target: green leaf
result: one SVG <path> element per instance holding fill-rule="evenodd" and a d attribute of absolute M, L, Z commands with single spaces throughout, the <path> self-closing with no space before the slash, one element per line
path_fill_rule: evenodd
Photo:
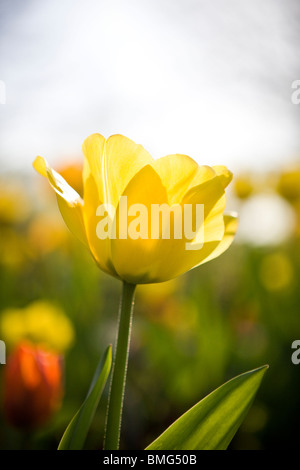
<path fill-rule="evenodd" d="M 111 345 L 108 347 L 100 360 L 96 370 L 86 398 L 82 405 L 67 427 L 58 446 L 58 450 L 78 450 L 82 449 L 94 415 L 96 410 L 105 385 L 110 371 L 112 358 Z"/>
<path fill-rule="evenodd" d="M 247 372 L 236 377 L 227 382 L 200 401 L 171 425 L 167 430 L 148 446 L 146 450 L 225 450 L 228 446 L 245 417 L 250 408 L 263 377 L 268 367 L 268 364 L 257 369 Z"/>

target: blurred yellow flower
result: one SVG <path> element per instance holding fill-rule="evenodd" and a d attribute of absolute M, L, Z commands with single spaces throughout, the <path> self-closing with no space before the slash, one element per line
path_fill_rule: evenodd
<path fill-rule="evenodd" d="M 28 245 L 31 249 L 31 252 L 35 255 L 46 254 L 62 246 L 68 238 L 62 221 L 55 215 L 39 213 L 30 223 L 27 234 Z"/>
<path fill-rule="evenodd" d="M 233 189 L 235 194 L 238 198 L 243 200 L 246 199 L 252 195 L 254 190 L 254 185 L 253 178 L 248 174 L 241 174 L 236 176 L 234 180 Z"/>
<path fill-rule="evenodd" d="M 5 226 L 2 226 L 0 230 L 0 264 L 1 264 L 7 267 L 19 270 L 26 262 L 29 258 L 29 252 L 28 245 L 24 236 L 21 232 L 17 230 L 13 227 L 9 225 Z"/>
<path fill-rule="evenodd" d="M 287 255 L 282 252 L 277 252 L 266 255 L 262 260 L 260 270 L 260 278 L 263 285 L 267 290 L 272 291 L 279 291 L 283 290 L 289 286 L 293 282 L 294 272 L 293 267 L 291 262 Z"/>
<path fill-rule="evenodd" d="M 56 192 L 59 208 L 68 227 L 88 248 L 99 267 L 108 274 L 133 284 L 154 283 L 169 280 L 193 268 L 218 256 L 228 248 L 234 237 L 237 227 L 237 218 L 234 214 L 224 215 L 226 202 L 225 189 L 232 179 L 232 175 L 225 166 L 200 166 L 188 156 L 175 154 L 154 160 L 144 148 L 125 137 L 120 135 L 114 135 L 106 139 L 99 134 L 92 134 L 83 143 L 84 163 L 83 174 L 84 199 L 55 171 L 51 169 L 42 157 L 37 157 L 33 165 L 39 173 L 48 178 L 50 184 Z M 202 249 L 197 249 L 199 226 L 192 240 L 185 235 L 179 238 L 175 235 L 175 222 L 182 221 L 182 213 L 174 215 L 174 232 L 167 238 L 162 235 L 163 228 L 159 227 L 159 236 L 153 238 L 150 213 L 153 206 L 182 207 L 187 205 L 193 208 L 201 204 L 204 208 L 203 225 L 204 232 Z M 143 206 L 147 213 L 147 224 L 146 233 L 135 238 L 130 237 L 128 219 L 124 221 L 120 197 L 126 198 L 126 202 L 130 208 Z M 98 211 L 99 207 L 105 207 L 109 222 L 106 237 L 99 237 L 97 230 L 99 220 Z M 112 236 L 112 227 L 116 228 L 119 237 Z M 195 247 L 186 249 L 187 240 Z"/>
<path fill-rule="evenodd" d="M 277 183 L 277 190 L 279 194 L 291 203 L 294 203 L 300 200 L 300 165 L 295 165 L 297 166 L 292 167 L 281 172 L 279 175 Z"/>
<path fill-rule="evenodd" d="M 75 334 L 73 326 L 71 322 L 61 309 L 49 302 L 40 300 L 33 302 L 26 307 L 21 309 L 7 309 L 2 312 L 0 318 L 0 328 L 1 334 L 8 346 L 14 346 L 22 340 L 26 339 L 31 341 L 36 344 L 41 345 L 57 352 L 64 352 L 71 346 L 74 340 Z"/>
<path fill-rule="evenodd" d="M 12 224 L 24 222 L 27 218 L 30 212 L 30 205 L 29 198 L 24 189 L 17 181 L 3 181 L 3 179 L 0 183 L 0 222 Z"/>
<path fill-rule="evenodd" d="M 300 163 L 291 165 L 284 170 L 278 175 L 275 184 L 275 188 L 282 197 L 289 202 L 295 214 L 295 219 L 294 234 L 298 239 L 300 236 Z"/>

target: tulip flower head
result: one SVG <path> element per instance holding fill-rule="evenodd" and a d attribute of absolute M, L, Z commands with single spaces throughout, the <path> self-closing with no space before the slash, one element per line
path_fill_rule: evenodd
<path fill-rule="evenodd" d="M 279 175 L 276 187 L 277 190 L 280 195 L 292 204 L 294 204 L 300 201 L 300 164 L 293 166 L 287 168 L 279 174 Z"/>
<path fill-rule="evenodd" d="M 42 157 L 35 158 L 34 167 L 39 173 L 46 177 L 56 193 L 60 211 L 69 229 L 86 245 L 97 264 L 103 271 L 117 278 L 132 284 L 138 284 L 162 282 L 176 277 L 218 256 L 228 248 L 234 237 L 237 227 L 237 217 L 233 214 L 224 214 L 226 202 L 225 189 L 232 179 L 232 173 L 224 166 L 200 166 L 188 156 L 177 154 L 154 160 L 144 148 L 125 137 L 120 135 L 114 135 L 106 139 L 101 134 L 93 134 L 85 140 L 82 147 L 84 156 L 83 175 L 83 198 L 55 171 L 48 164 Z"/>
<path fill-rule="evenodd" d="M 66 352 L 71 346 L 74 340 L 75 334 L 73 325 L 62 309 L 57 305 L 46 300 L 36 300 L 21 308 L 9 308 L 1 311 L 0 318 L 0 329 L 6 340 L 7 345 L 12 348 L 16 347 L 21 341 L 26 340 L 43 346 L 43 348 L 50 349 L 62 354 Z"/>
<path fill-rule="evenodd" d="M 4 381 L 4 411 L 8 422 L 17 428 L 27 430 L 35 429 L 47 423 L 53 414 L 59 408 L 63 394 L 62 377 L 62 365 L 60 356 L 27 342 L 21 342 L 8 358 L 5 368 Z"/>
<path fill-rule="evenodd" d="M 248 199 L 249 197 L 253 195 L 255 189 L 254 184 L 253 178 L 251 175 L 247 174 L 240 174 L 236 179 L 235 177 L 234 188 L 234 193 L 239 199 L 244 200 Z"/>

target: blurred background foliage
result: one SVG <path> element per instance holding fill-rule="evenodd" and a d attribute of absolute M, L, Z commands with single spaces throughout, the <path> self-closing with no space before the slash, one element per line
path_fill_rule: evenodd
<path fill-rule="evenodd" d="M 237 208 L 241 216 L 240 232 L 231 248 L 219 258 L 170 282 L 137 288 L 121 441 L 121 449 L 143 449 L 180 415 L 211 391 L 235 375 L 268 363 L 270 367 L 253 406 L 231 445 L 231 449 L 280 449 L 297 448 L 299 439 L 298 411 L 300 404 L 300 367 L 291 362 L 291 343 L 300 337 L 300 288 L 300 165 L 274 174 L 243 174 L 235 176 L 228 201 L 229 208 Z M 57 208 L 55 197 L 44 182 L 34 175 L 32 180 L 18 175 L 2 177 L 0 191 L 0 337 L 7 345 L 7 364 L 0 366 L 1 401 L 0 416 L 0 449 L 55 449 L 68 423 L 83 401 L 100 356 L 108 344 L 114 342 L 116 330 L 121 283 L 100 272 L 82 245 L 67 231 Z M 60 405 L 42 426 L 19 428 L 6 415 L 4 398 L 25 380 L 31 368 L 24 362 L 20 370 L 21 381 L 6 380 L 5 374 L 14 351 L 25 340 L 53 355 L 60 355 L 63 372 L 62 386 L 64 391 Z M 86 441 L 86 449 L 101 449 L 108 391 L 107 386 Z M 76 190 L 82 192 L 80 167 L 76 163 L 58 169 Z M 266 197 L 277 204 L 278 212 L 272 204 L 262 219 L 259 209 Z M 26 389 L 28 403 L 36 398 Z M 264 237 L 264 231 L 268 232 L 269 238 Z M 48 378 L 41 373 L 42 381 Z"/>

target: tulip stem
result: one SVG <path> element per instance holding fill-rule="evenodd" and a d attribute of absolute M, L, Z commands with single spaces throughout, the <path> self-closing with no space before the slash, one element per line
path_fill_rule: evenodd
<path fill-rule="evenodd" d="M 132 320 L 135 286 L 124 281 L 123 286 L 119 312 L 118 329 L 112 373 L 106 421 L 106 425 L 104 443 L 104 450 L 118 450 L 119 446 L 122 412 L 127 368 Z"/>

